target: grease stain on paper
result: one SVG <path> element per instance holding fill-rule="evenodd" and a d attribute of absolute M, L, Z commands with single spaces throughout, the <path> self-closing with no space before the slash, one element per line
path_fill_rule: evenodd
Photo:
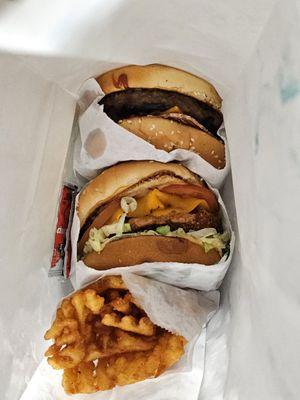
<path fill-rule="evenodd" d="M 96 159 L 101 156 L 104 152 L 107 146 L 105 135 L 102 133 L 100 129 L 96 129 L 89 133 L 89 134 L 84 144 L 84 147 L 88 154 L 94 159 Z"/>

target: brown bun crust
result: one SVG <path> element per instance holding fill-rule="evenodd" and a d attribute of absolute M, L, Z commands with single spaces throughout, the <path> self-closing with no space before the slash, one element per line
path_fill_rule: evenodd
<path fill-rule="evenodd" d="M 79 196 L 77 208 L 77 213 L 80 220 L 80 226 L 82 227 L 89 215 L 97 208 L 117 195 L 121 193 L 128 195 L 133 195 L 134 186 L 138 184 L 139 192 L 145 185 L 145 189 L 151 185 L 178 183 L 185 182 L 203 186 L 202 180 L 182 165 L 177 163 L 162 163 L 154 161 L 130 161 L 121 163 L 107 169 L 87 184 L 87 185 L 81 192 Z M 145 180 L 149 180 L 153 177 L 152 182 L 140 182 Z"/>
<path fill-rule="evenodd" d="M 128 119 L 124 119 L 118 123 L 126 129 L 155 146 L 157 148 L 169 152 L 175 149 L 184 149 L 192 151 L 199 154 L 201 157 L 217 169 L 223 169 L 225 166 L 225 148 L 224 143 L 213 136 L 199 129 L 168 119 L 157 116 L 145 116 L 143 117 L 135 117 Z"/>
<path fill-rule="evenodd" d="M 106 245 L 100 254 L 93 252 L 86 255 L 83 259 L 84 264 L 92 268 L 99 270 L 104 270 L 116 267 L 122 267 L 141 264 L 145 262 L 168 262 L 195 263 L 207 265 L 212 265 L 218 263 L 221 257 L 217 251 L 213 249 L 206 254 L 203 247 L 186 239 L 174 237 L 156 236 L 141 236 L 129 237 L 110 242 Z"/>
<path fill-rule="evenodd" d="M 135 65 L 130 65 L 108 71 L 96 78 L 96 79 L 104 93 L 106 94 L 131 88 L 154 88 L 175 91 L 195 98 L 210 105 L 217 110 L 221 109 L 222 100 L 214 87 L 210 83 L 203 79 L 185 71 L 169 66 L 158 64 L 152 64 L 143 66 Z"/>

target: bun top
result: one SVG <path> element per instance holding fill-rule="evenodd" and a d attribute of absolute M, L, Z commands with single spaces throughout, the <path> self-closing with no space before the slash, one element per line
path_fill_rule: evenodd
<path fill-rule="evenodd" d="M 89 215 L 102 204 L 135 185 L 139 183 L 138 188 L 143 187 L 141 182 L 158 174 L 156 179 L 158 184 L 162 175 L 174 175 L 178 178 L 193 184 L 198 184 L 202 185 L 201 179 L 180 164 L 174 163 L 164 163 L 153 161 L 130 161 L 121 163 L 107 169 L 87 184 L 80 193 L 77 208 L 77 213 L 80 220 L 80 227 L 84 224 Z"/>
<path fill-rule="evenodd" d="M 101 75 L 96 79 L 104 93 L 106 94 L 131 88 L 152 88 L 175 91 L 195 98 L 210 105 L 217 110 L 221 109 L 222 100 L 214 87 L 207 81 L 188 72 L 172 67 L 159 64 L 144 65 L 146 66 L 131 65 L 125 66 L 117 69 L 111 70 Z"/>

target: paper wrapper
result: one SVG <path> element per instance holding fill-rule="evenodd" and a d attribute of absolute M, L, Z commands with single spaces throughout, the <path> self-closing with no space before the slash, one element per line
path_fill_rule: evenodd
<path fill-rule="evenodd" d="M 190 290 L 184 290 L 129 273 L 122 273 L 123 279 L 133 296 L 137 298 L 151 320 L 156 324 L 172 332 L 183 336 L 189 341 L 185 347 L 185 352 L 181 359 L 171 368 L 157 378 L 150 379 L 133 384 L 114 388 L 113 390 L 86 395 L 69 396 L 65 394 L 61 385 L 61 378 L 62 372 L 54 370 L 43 360 L 29 384 L 21 400 L 63 400 L 67 399 L 112 400 L 130 400 L 140 398 L 144 400 L 162 400 L 161 393 L 164 393 L 164 399 L 182 400 L 188 392 L 190 400 L 197 400 L 201 385 L 204 369 L 205 343 L 206 331 L 205 326 L 219 306 L 219 295 L 217 291 L 203 294 Z"/>
<path fill-rule="evenodd" d="M 130 272 L 141 275 L 182 288 L 191 288 L 206 291 L 218 289 L 224 277 L 231 262 L 234 249 L 235 238 L 225 206 L 218 191 L 210 187 L 216 195 L 221 208 L 222 217 L 222 221 L 224 229 L 230 232 L 230 251 L 229 256 L 223 256 L 219 263 L 211 266 L 207 266 L 202 264 L 165 262 L 161 262 L 145 263 L 133 266 L 113 268 L 105 271 L 101 271 L 88 267 L 81 261 L 77 261 L 77 244 L 80 228 L 80 221 L 75 211 L 71 233 L 72 251 L 71 273 L 70 277 L 74 288 L 76 289 L 97 278 L 103 276 L 106 271 L 111 274 L 120 274 L 123 272 Z M 78 199 L 77 195 L 75 209 L 76 209 Z"/>
<path fill-rule="evenodd" d="M 123 128 L 109 118 L 103 111 L 103 106 L 99 106 L 98 102 L 104 95 L 95 79 L 90 79 L 82 86 L 79 96 L 79 106 L 83 112 L 79 119 L 80 137 L 77 138 L 74 156 L 74 170 L 87 179 L 91 179 L 99 174 L 99 170 L 122 161 L 135 160 L 154 160 L 162 162 L 179 161 L 191 170 L 201 176 L 215 187 L 219 188 L 227 175 L 230 168 L 228 149 L 225 134 L 225 130 L 223 127 L 219 129 L 218 133 L 223 139 L 225 143 L 226 155 L 226 164 L 224 168 L 220 170 L 215 168 L 197 154 L 191 151 L 182 149 L 178 149 L 168 152 L 157 149 L 151 144 Z"/>

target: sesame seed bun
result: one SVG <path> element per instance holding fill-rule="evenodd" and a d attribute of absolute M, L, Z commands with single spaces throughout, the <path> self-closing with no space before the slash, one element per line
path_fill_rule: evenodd
<path fill-rule="evenodd" d="M 203 185 L 202 180 L 182 165 L 177 163 L 164 163 L 153 161 L 130 161 L 121 163 L 107 169 L 87 184 L 87 185 L 80 193 L 77 206 L 77 212 L 80 222 L 81 228 L 90 215 L 100 206 L 119 194 L 128 195 L 134 195 L 135 191 L 141 192 L 141 190 L 163 184 L 182 183 L 182 181 L 196 185 Z"/>
<path fill-rule="evenodd" d="M 184 149 L 192 151 L 199 154 L 201 157 L 217 169 L 223 169 L 225 166 L 225 147 L 223 142 L 203 130 L 168 119 L 157 116 L 146 116 L 142 117 L 134 117 L 120 121 L 119 124 L 124 128 L 141 138 L 147 141 L 159 149 L 169 152 L 176 149 Z"/>
<path fill-rule="evenodd" d="M 222 100 L 213 85 L 204 79 L 182 70 L 172 67 L 159 64 L 151 64 L 146 66 L 130 65 L 109 71 L 103 74 L 96 79 L 105 94 L 109 94 L 113 92 L 120 91 L 130 88 L 154 88 L 174 91 L 197 99 L 212 106 L 214 109 L 219 110 L 222 104 Z"/>
<path fill-rule="evenodd" d="M 84 264 L 92 268 L 99 270 L 104 270 L 116 267 L 124 267 L 132 265 L 138 265 L 147 262 L 169 262 L 192 263 L 197 263 L 207 265 L 212 265 L 218 263 L 221 257 L 218 252 L 214 249 L 206 253 L 201 245 L 192 242 L 186 239 L 174 237 L 152 236 L 137 236 L 133 237 L 129 237 L 110 242 L 103 249 L 100 254 L 93 252 L 86 255 L 83 259 Z"/>

